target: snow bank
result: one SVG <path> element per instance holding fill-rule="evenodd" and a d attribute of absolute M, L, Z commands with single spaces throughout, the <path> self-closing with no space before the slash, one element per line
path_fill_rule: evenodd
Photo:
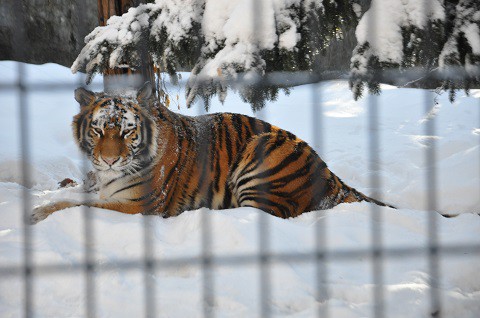
<path fill-rule="evenodd" d="M 429 112 L 424 112 L 425 91 L 385 87 L 379 99 L 380 169 L 381 189 L 372 189 L 369 184 L 368 126 L 368 108 L 365 100 L 353 101 L 346 82 L 333 81 L 322 84 L 323 117 L 321 129 L 324 147 L 320 149 L 314 143 L 313 133 L 318 122 L 312 115 L 312 86 L 299 87 L 262 111 L 261 117 L 296 134 L 314 146 L 334 172 L 348 184 L 367 194 L 378 191 L 385 201 L 398 206 L 398 210 L 382 208 L 383 218 L 381 224 L 386 248 L 426 247 L 428 236 L 425 204 L 427 196 L 425 150 L 434 138 L 437 146 L 438 206 L 442 212 L 466 213 L 451 219 L 434 216 L 439 226 L 439 239 L 442 245 L 480 244 L 480 217 L 470 212 L 480 212 L 480 153 L 479 136 L 480 126 L 479 91 L 472 91 L 473 98 L 459 92 L 455 104 L 449 104 L 447 95 L 438 96 L 439 107 Z M 328 304 L 331 317 L 372 316 L 372 293 L 371 261 L 367 258 L 327 261 L 329 297 L 326 303 L 315 299 L 315 267 L 312 263 L 282 262 L 271 265 L 272 294 L 269 301 L 274 316 L 312 317 L 320 306 Z M 71 92 L 30 92 L 28 96 L 32 170 L 37 174 L 32 185 L 33 204 L 37 205 L 60 199 L 82 199 L 81 186 L 59 190 L 55 184 L 67 176 L 81 183 L 83 164 L 71 134 L 70 120 L 78 109 Z M 154 255 L 160 260 L 201 255 L 201 217 L 208 214 L 212 224 L 213 250 L 215 256 L 254 254 L 258 252 L 258 224 L 260 211 L 248 208 L 219 211 L 201 210 L 186 212 L 178 217 L 167 219 L 147 217 L 153 228 Z M 315 226 L 320 223 L 325 225 L 329 251 L 370 249 L 370 205 L 365 203 L 339 205 L 333 210 L 308 213 L 295 219 L 285 220 L 267 216 L 271 231 L 271 249 L 273 253 L 310 252 L 314 247 Z M 20 161 L 19 130 L 16 94 L 0 90 L 0 137 L 2 141 L 0 152 L 0 266 L 19 266 L 23 259 L 21 178 L 17 167 Z M 426 256 L 390 258 L 384 262 L 385 298 L 388 317 L 429 317 L 429 272 Z M 84 260 L 83 208 L 73 208 L 55 214 L 33 227 L 33 251 L 35 264 L 63 264 L 68 266 Z M 143 225 L 145 217 L 92 208 L 95 264 L 116 263 L 126 260 L 143 261 Z M 480 310 L 479 255 L 466 254 L 454 256 L 440 255 L 441 279 L 439 283 L 444 317 L 477 317 Z M 155 283 L 157 307 L 161 316 L 188 317 L 202 316 L 202 273 L 197 266 L 180 266 L 175 268 L 157 270 L 150 279 Z M 215 310 L 218 316 L 256 316 L 259 308 L 259 268 L 257 264 L 237 266 L 220 266 L 215 269 Z M 95 274 L 98 316 L 137 317 L 143 311 L 143 274 L 140 267 L 129 271 L 115 270 Z M 34 276 L 35 313 L 39 316 L 85 316 L 84 277 L 80 272 Z M 0 316 L 7 317 L 22 315 L 23 280 L 16 276 L 0 278 Z M 54 65 L 27 66 L 27 72 L 39 81 L 68 81 L 72 78 L 67 69 Z M 242 103 L 238 96 L 230 94 L 223 106 L 213 102 L 212 111 L 234 111 L 251 114 L 250 106 Z M 0 61 L 0 68 L 8 79 L 14 78 L 15 64 Z M 434 119 L 438 131 L 435 136 L 425 136 L 425 123 Z M 185 99 L 179 98 L 180 113 L 197 114 L 200 109 L 185 109 Z"/>

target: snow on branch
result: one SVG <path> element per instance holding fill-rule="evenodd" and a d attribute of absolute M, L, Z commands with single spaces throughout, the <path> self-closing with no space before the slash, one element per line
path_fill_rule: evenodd
<path fill-rule="evenodd" d="M 480 0 L 374 0 L 368 1 L 356 0 L 157 0 L 131 9 L 121 17 L 111 17 L 105 26 L 94 29 L 85 39 L 86 44 L 72 66 L 73 73 L 85 69 L 89 82 L 96 73 L 102 73 L 110 68 L 137 68 L 142 65 L 140 50 L 146 48 L 156 68 L 171 75 L 173 79 L 179 70 L 192 70 L 186 86 L 187 102 L 188 107 L 197 97 L 203 98 L 206 106 L 213 95 L 218 95 L 223 102 L 228 88 L 238 90 L 242 98 L 256 109 L 261 108 L 267 100 L 275 100 L 279 89 L 288 88 L 288 83 L 283 86 L 253 85 L 265 74 L 275 72 L 289 72 L 329 70 L 328 66 L 347 45 L 352 42 L 342 41 L 346 31 L 356 27 L 357 44 L 352 54 L 350 84 L 356 98 L 360 97 L 366 84 L 372 93 L 379 92 L 379 72 L 393 69 L 402 72 L 408 68 L 422 69 L 427 73 L 450 65 L 465 69 L 469 78 L 458 76 L 464 82 L 445 80 L 431 81 L 427 79 L 410 81 L 420 87 L 440 86 L 446 88 L 480 86 Z M 248 84 L 241 86 L 234 86 L 239 77 Z"/>
<path fill-rule="evenodd" d="M 421 1 L 417 0 L 372 0 L 370 8 L 359 21 L 356 31 L 356 35 L 358 43 L 353 53 L 351 61 L 351 77 L 350 84 L 356 98 L 361 96 L 365 82 L 369 86 L 370 92 L 375 93 L 379 90 L 378 82 L 374 79 L 376 70 L 391 68 L 410 67 L 420 64 L 425 61 L 420 61 L 421 42 L 427 39 L 425 37 L 435 23 L 440 24 L 445 18 L 445 14 L 442 0 Z M 431 58 L 435 58 L 435 52 L 432 52 Z"/>
<path fill-rule="evenodd" d="M 355 24 L 357 17 L 348 0 L 158 0 L 154 3 L 145 4 L 132 8 L 121 17 L 113 17 L 109 19 L 106 26 L 96 28 L 86 38 L 86 44 L 71 68 L 74 73 L 81 70 L 87 73 L 87 81 L 91 80 L 95 73 L 100 73 L 109 68 L 127 67 L 134 69 L 141 65 L 140 56 L 137 51 L 141 45 L 146 45 L 156 67 L 161 71 L 173 75 L 179 70 L 193 70 L 186 88 L 187 103 L 191 104 L 196 97 L 200 96 L 207 100 L 214 94 L 218 94 L 223 101 L 228 85 L 239 76 L 243 78 L 255 78 L 271 71 L 310 71 L 314 60 L 323 47 L 312 47 L 311 43 L 319 44 L 319 38 L 332 38 L 338 30 L 340 23 L 344 25 L 355 17 Z M 271 91 L 256 92 L 251 88 L 240 88 L 240 93 L 245 100 L 255 103 L 254 99 L 260 94 L 268 99 L 274 98 L 276 93 Z M 322 35 L 318 32 L 310 32 L 313 22 L 322 21 Z M 325 20 L 326 11 L 330 11 L 329 18 Z"/>
<path fill-rule="evenodd" d="M 451 90 L 462 87 L 468 89 L 468 85 L 474 83 L 479 84 L 480 50 L 480 0 L 432 0 L 428 1 L 408 0 L 372 0 L 370 8 L 363 16 L 359 22 L 356 31 L 358 43 L 353 53 L 351 61 L 351 74 L 350 85 L 356 98 L 360 97 L 366 83 L 371 93 L 377 93 L 379 89 L 377 72 L 386 69 L 396 69 L 401 72 L 407 68 L 420 67 L 427 73 L 437 69 L 447 77 L 455 77 L 459 80 L 455 82 L 449 79 L 441 80 L 435 83 L 426 83 L 420 80 L 416 81 L 420 87 L 428 87 L 434 85 Z M 445 70 L 445 66 L 456 66 L 450 70 Z"/>
<path fill-rule="evenodd" d="M 146 45 L 157 67 L 164 70 L 168 70 L 173 73 L 172 66 L 178 62 L 172 53 L 181 49 L 197 32 L 203 12 L 203 1 L 191 0 L 176 1 L 172 0 L 162 0 L 155 3 L 143 4 L 137 7 L 129 9 L 127 13 L 120 17 L 112 16 L 107 22 L 107 26 L 95 28 L 85 39 L 86 44 L 71 67 L 73 73 L 84 69 L 88 75 L 87 81 L 90 82 L 95 73 L 100 73 L 109 68 L 130 68 L 135 69 L 141 65 L 140 56 L 137 51 L 142 45 Z"/>
<path fill-rule="evenodd" d="M 452 65 L 457 66 L 464 65 L 467 72 L 473 75 L 478 73 L 478 68 L 480 65 L 480 5 L 478 1 L 474 0 L 460 0 L 455 9 L 456 15 L 455 15 L 453 32 L 450 35 L 441 52 L 439 64 L 441 68 Z"/>

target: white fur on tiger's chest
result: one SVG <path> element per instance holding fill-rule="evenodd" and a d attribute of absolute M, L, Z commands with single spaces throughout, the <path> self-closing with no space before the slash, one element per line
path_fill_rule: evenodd
<path fill-rule="evenodd" d="M 119 191 L 127 186 L 131 180 L 131 178 L 127 176 L 123 176 L 123 173 L 112 170 L 106 171 L 97 171 L 97 178 L 99 179 L 100 187 L 99 195 L 101 200 L 109 200 L 113 199 L 116 200 L 127 199 L 131 198 L 130 191 L 126 190 L 122 191 Z"/>

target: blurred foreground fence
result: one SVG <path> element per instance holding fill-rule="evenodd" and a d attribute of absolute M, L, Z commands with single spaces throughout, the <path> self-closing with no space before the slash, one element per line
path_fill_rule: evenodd
<path fill-rule="evenodd" d="M 94 318 L 98 312 L 95 273 L 107 271 L 117 271 L 142 270 L 144 274 L 145 298 L 145 315 L 149 317 L 162 316 L 161 308 L 155 301 L 156 288 L 151 278 L 158 270 L 186 265 L 201 267 L 204 317 L 214 316 L 215 290 L 215 270 L 220 267 L 240 267 L 253 264 L 258 264 L 261 301 L 259 316 L 268 318 L 272 314 L 270 302 L 272 279 L 270 272 L 272 264 L 283 262 L 302 262 L 315 264 L 317 276 L 315 281 L 317 301 L 322 302 L 329 298 L 328 274 L 327 262 L 340 261 L 346 262 L 359 258 L 371 259 L 374 290 L 374 317 L 385 317 L 385 308 L 383 276 L 384 260 L 423 256 L 427 258 L 429 264 L 431 309 L 432 316 L 442 316 L 442 303 L 438 286 L 440 277 L 439 264 L 442 257 L 460 256 L 466 253 L 480 254 L 480 245 L 440 246 L 438 239 L 438 231 L 434 212 L 430 213 L 428 225 L 429 240 L 427 245 L 407 248 L 384 248 L 381 224 L 382 214 L 378 206 L 371 204 L 371 246 L 366 249 L 330 250 L 324 222 L 317 222 L 315 230 L 315 249 L 308 253 L 273 253 L 270 249 L 270 226 L 268 216 L 263 213 L 258 226 L 258 253 L 245 255 L 219 256 L 212 253 L 212 226 L 209 214 L 203 214 L 201 219 L 202 235 L 202 257 L 164 258 L 160 259 L 153 254 L 152 225 L 145 217 L 144 228 L 144 256 L 142 261 L 125 260 L 108 263 L 99 263 L 95 261 L 94 253 L 95 239 L 89 208 L 85 208 L 84 219 L 84 261 L 76 264 L 51 264 L 34 266 L 32 260 L 32 229 L 25 220 L 24 228 L 23 266 L 19 268 L 0 265 L 0 278 L 13 275 L 22 275 L 24 283 L 24 313 L 27 318 L 35 314 L 35 295 L 34 291 L 35 279 L 42 275 L 70 274 L 75 275 L 83 273 L 85 280 L 84 286 L 86 315 Z M 30 153 L 29 128 L 27 123 L 28 113 L 26 98 L 31 91 L 47 91 L 53 94 L 61 90 L 73 91 L 78 86 L 83 86 L 83 77 L 79 77 L 78 85 L 57 83 L 43 84 L 27 84 L 23 65 L 18 63 L 18 83 L 1 83 L 0 90 L 16 91 L 18 95 L 18 104 L 21 125 L 20 130 L 23 164 L 22 168 L 23 184 L 29 184 L 31 174 L 29 163 Z M 271 85 L 315 83 L 331 79 L 338 79 L 338 75 L 311 73 L 271 73 L 259 81 L 243 83 L 250 85 Z M 369 97 L 368 110 L 369 126 L 369 170 L 373 172 L 379 171 L 381 156 L 378 127 L 379 120 L 378 109 L 378 99 Z M 322 85 L 312 84 L 311 99 L 314 106 L 312 116 L 314 131 L 314 144 L 321 149 L 323 144 L 322 135 Z M 390 82 L 394 81 L 401 85 L 422 76 L 434 79 L 447 75 L 435 72 L 423 73 L 423 70 L 411 69 L 399 73 L 395 70 L 379 71 L 377 75 L 380 82 L 386 79 Z M 428 187 L 428 211 L 437 211 L 437 201 L 436 190 L 437 184 L 435 164 L 431 164 L 425 176 Z M 22 24 L 23 19 L 21 2 L 18 1 L 18 25 L 15 47 L 18 52 L 28 49 Z M 23 207 L 24 219 L 28 220 L 32 210 L 32 201 L 28 189 L 24 187 L 23 198 Z M 436 162 L 435 139 L 430 146 L 425 148 L 425 161 L 432 163 Z M 381 189 L 380 180 L 377 173 L 371 173 L 370 188 Z M 426 125 L 425 135 L 435 136 L 435 120 L 430 120 Z M 431 109 L 433 99 L 430 91 L 425 91 L 425 113 Z M 329 317 L 328 305 L 318 306 L 318 317 Z M 465 76 L 460 69 L 451 69 L 450 75 L 457 79 Z M 374 197 L 381 199 L 378 192 L 370 194 Z"/>

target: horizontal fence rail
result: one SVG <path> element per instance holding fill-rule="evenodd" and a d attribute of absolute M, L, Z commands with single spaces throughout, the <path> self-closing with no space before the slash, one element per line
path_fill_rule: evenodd
<path fill-rule="evenodd" d="M 371 258 L 373 253 L 379 252 L 368 248 L 366 249 L 350 249 L 331 251 L 324 251 L 280 253 L 258 254 L 241 254 L 237 255 L 204 257 L 200 256 L 182 257 L 162 259 L 149 259 L 148 264 L 142 259 L 134 260 L 120 260 L 113 262 L 104 262 L 100 263 L 86 262 L 70 264 L 51 264 L 31 265 L 27 271 L 36 275 L 47 275 L 64 274 L 70 272 L 82 271 L 87 267 L 91 267 L 95 266 L 95 271 L 132 270 L 150 268 L 154 268 L 158 270 L 173 268 L 180 266 L 201 266 L 205 263 L 215 266 L 223 266 L 232 267 L 249 265 L 258 263 L 259 259 L 268 259 L 270 263 L 299 262 L 313 262 L 317 259 L 327 258 L 332 260 L 341 261 L 350 261 L 361 258 Z M 430 253 L 434 253 L 444 256 L 463 256 L 480 255 L 480 245 L 476 244 L 469 245 L 465 244 L 448 246 L 440 245 L 426 247 L 408 247 L 386 248 L 382 249 L 382 257 L 386 259 L 399 259 L 424 256 Z M 0 269 L 0 277 L 16 275 L 23 275 L 24 271 L 16 265 L 7 266 L 3 265 Z"/>

